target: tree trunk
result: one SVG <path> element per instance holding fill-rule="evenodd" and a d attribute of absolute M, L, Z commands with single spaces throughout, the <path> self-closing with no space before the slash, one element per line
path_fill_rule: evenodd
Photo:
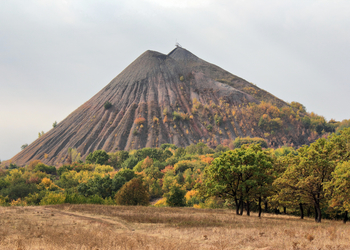
<path fill-rule="evenodd" d="M 348 219 L 348 211 L 345 211 L 344 216 L 343 223 L 346 223 Z"/>
<path fill-rule="evenodd" d="M 307 216 L 310 217 L 311 217 L 311 211 L 310 207 L 308 207 L 307 212 Z"/>
<path fill-rule="evenodd" d="M 317 222 L 317 218 L 318 218 L 317 214 L 318 212 L 316 206 L 317 205 L 314 206 L 315 212 L 315 222 Z"/>
<path fill-rule="evenodd" d="M 304 204 L 300 203 L 299 202 L 300 212 L 301 219 L 304 219 L 304 214 L 303 205 Z"/>
<path fill-rule="evenodd" d="M 321 216 L 321 211 L 320 207 L 318 203 L 315 203 L 315 215 L 316 213 L 315 217 L 315 221 L 318 223 L 322 222 L 321 221 L 322 215 Z"/>
<path fill-rule="evenodd" d="M 248 201 L 246 202 L 247 210 L 247 216 L 250 216 L 250 202 Z"/>
<path fill-rule="evenodd" d="M 240 200 L 240 215 L 243 215 L 243 211 L 244 203 L 242 197 Z"/>
<path fill-rule="evenodd" d="M 259 202 L 258 200 L 259 204 L 258 202 L 259 212 L 258 216 L 260 219 L 262 210 L 261 205 L 261 197 L 259 197 Z"/>
<path fill-rule="evenodd" d="M 283 213 L 286 214 L 287 214 L 286 211 L 286 207 L 283 207 Z"/>
<path fill-rule="evenodd" d="M 240 204 L 239 200 L 235 198 L 236 210 L 236 214 L 239 215 L 239 212 Z"/>
<path fill-rule="evenodd" d="M 265 201 L 264 204 L 265 205 L 264 212 L 267 213 L 268 211 L 268 203 L 269 202 Z"/>

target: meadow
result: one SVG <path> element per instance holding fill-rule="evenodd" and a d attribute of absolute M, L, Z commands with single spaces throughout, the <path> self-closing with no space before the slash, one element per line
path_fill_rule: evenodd
<path fill-rule="evenodd" d="M 315 223 L 313 218 L 306 218 L 302 220 L 298 217 L 286 215 L 262 214 L 261 219 L 253 212 L 250 217 L 236 215 L 234 210 L 226 209 L 203 209 L 187 208 L 99 205 L 85 204 L 81 205 L 61 204 L 62 205 L 38 206 L 16 206 L 0 208 L 0 249 L 34 250 L 41 249 L 49 250 L 60 249 L 100 249 L 192 249 L 223 249 L 241 250 L 314 249 L 320 250 L 327 249 L 341 250 L 350 249 L 350 226 L 339 221 L 331 220 L 324 220 L 320 223 Z"/>

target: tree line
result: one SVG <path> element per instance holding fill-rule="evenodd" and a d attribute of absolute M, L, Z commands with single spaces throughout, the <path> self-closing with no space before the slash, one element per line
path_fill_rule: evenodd
<path fill-rule="evenodd" d="M 109 153 L 99 150 L 90 153 L 83 162 L 76 149 L 69 149 L 66 163 L 58 168 L 44 164 L 37 159 L 24 167 L 19 167 L 12 162 L 8 169 L 0 169 L 0 205 L 41 205 L 63 203 L 88 203 L 138 205 L 148 205 L 150 201 L 156 206 L 190 206 L 198 208 L 233 208 L 239 216 L 245 211 L 248 216 L 254 210 L 260 217 L 262 212 L 289 213 L 302 216 L 314 216 L 318 223 L 323 218 L 343 218 L 346 222 L 350 206 L 350 128 L 346 128 L 300 148 L 284 147 L 276 149 L 266 148 L 267 144 L 260 138 L 238 138 L 227 146 L 219 145 L 213 149 L 202 143 L 194 144 L 184 148 L 169 144 L 164 144 L 159 148 L 147 148 L 129 151 L 120 151 Z"/>

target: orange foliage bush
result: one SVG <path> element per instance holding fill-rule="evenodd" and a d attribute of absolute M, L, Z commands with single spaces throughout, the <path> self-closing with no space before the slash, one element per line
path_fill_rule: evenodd
<path fill-rule="evenodd" d="M 166 166 L 163 170 L 160 171 L 163 173 L 165 173 L 169 171 L 173 171 L 174 169 L 174 167 L 169 165 L 170 166 Z"/>
<path fill-rule="evenodd" d="M 42 164 L 43 163 L 39 160 L 34 160 L 30 162 L 27 167 L 28 170 L 34 170 L 34 169 L 38 164 Z"/>
<path fill-rule="evenodd" d="M 135 124 L 139 125 L 143 124 L 146 120 L 145 118 L 141 117 L 135 119 Z"/>
<path fill-rule="evenodd" d="M 168 122 L 168 118 L 166 114 L 163 120 L 163 123 L 167 123 Z"/>
<path fill-rule="evenodd" d="M 201 161 L 207 163 L 207 164 L 211 164 L 211 163 L 214 159 L 214 158 L 209 156 L 203 155 L 200 156 Z"/>

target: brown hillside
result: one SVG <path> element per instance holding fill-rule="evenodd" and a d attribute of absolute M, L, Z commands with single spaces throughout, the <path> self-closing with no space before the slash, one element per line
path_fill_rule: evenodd
<path fill-rule="evenodd" d="M 48 164 L 60 164 L 66 160 L 68 148 L 76 148 L 84 158 L 91 152 L 98 149 L 102 149 L 108 152 L 122 149 L 127 150 L 148 147 L 157 147 L 164 143 L 172 143 L 178 146 L 185 146 L 202 141 L 211 145 L 215 145 L 244 136 L 254 136 L 265 137 L 271 146 L 276 146 L 291 143 L 298 145 L 308 142 L 309 131 L 302 127 L 300 120 L 302 114 L 298 113 L 299 119 L 292 108 L 284 102 L 265 91 L 246 81 L 220 68 L 201 59 L 184 49 L 178 47 L 167 55 L 152 51 L 146 51 L 92 98 L 77 109 L 54 128 L 39 138 L 10 160 L 21 166 L 35 159 L 39 159 Z M 259 118 L 266 113 L 268 121 L 276 119 L 278 126 L 288 130 L 273 130 L 269 127 L 258 127 Z M 111 108 L 105 110 L 104 105 L 107 100 L 112 104 Z M 288 117 L 283 120 L 278 119 L 285 117 L 288 112 Z M 285 108 L 284 112 L 277 111 Z"/>

